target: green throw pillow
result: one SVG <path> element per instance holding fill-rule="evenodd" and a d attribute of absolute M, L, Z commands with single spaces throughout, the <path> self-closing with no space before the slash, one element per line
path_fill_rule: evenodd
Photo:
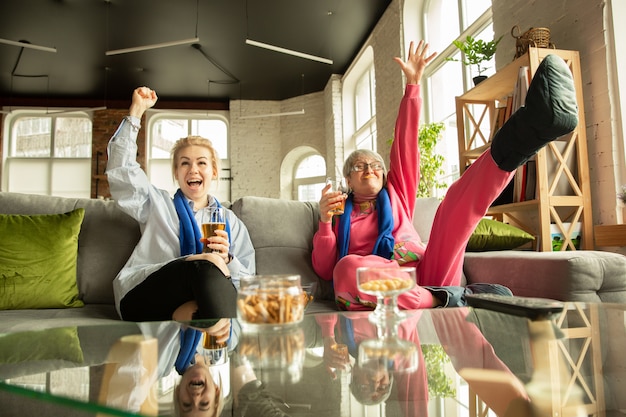
<path fill-rule="evenodd" d="M 0 335 L 0 364 L 12 364 L 25 362 L 49 360 L 64 360 L 76 363 L 82 363 L 84 360 L 83 353 L 80 344 L 76 327 L 69 327 L 65 328 L 59 328 Z"/>
<path fill-rule="evenodd" d="M 0 214 L 0 288 L 0 309 L 24 309 L 82 307 L 83 303 L 79 298 L 76 276 L 77 264 L 78 236 L 84 216 L 84 209 L 80 208 L 67 213 L 48 215 L 12 215 Z"/>
<path fill-rule="evenodd" d="M 505 250 L 514 249 L 522 245 L 534 240 L 534 236 L 518 228 L 495 220 L 487 219 L 481 219 L 481 220 L 470 238 L 466 250 L 475 252 L 482 251 Z"/>

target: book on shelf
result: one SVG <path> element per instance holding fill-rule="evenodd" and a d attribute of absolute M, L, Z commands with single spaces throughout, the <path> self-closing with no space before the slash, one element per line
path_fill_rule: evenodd
<path fill-rule="evenodd" d="M 536 196 L 537 179 L 536 170 L 536 161 L 534 157 L 525 164 L 526 168 L 525 179 L 525 186 L 524 201 L 534 200 Z"/>
<path fill-rule="evenodd" d="M 568 241 L 566 250 L 572 250 L 572 244 L 576 250 L 579 250 L 582 239 L 582 225 L 579 221 L 573 225 L 569 222 L 563 222 L 562 224 L 563 228 L 566 232 L 569 231 L 571 243 L 571 246 Z M 552 244 L 552 251 L 561 251 L 565 241 L 563 233 L 559 229 L 557 225 L 552 223 L 550 225 Z"/>
<path fill-rule="evenodd" d="M 528 162 L 518 167 L 511 183 L 496 200 L 492 205 L 497 205 L 531 200 L 535 198 L 536 184 L 536 168 L 533 158 L 532 167 L 528 168 Z M 495 128 L 499 129 L 514 112 L 525 105 L 525 101 L 531 78 L 530 69 L 527 65 L 519 68 L 518 75 L 513 92 L 506 97 L 506 102 L 505 106 L 496 108 L 495 120 L 493 124 Z M 493 135 L 498 130 L 492 129 Z"/>

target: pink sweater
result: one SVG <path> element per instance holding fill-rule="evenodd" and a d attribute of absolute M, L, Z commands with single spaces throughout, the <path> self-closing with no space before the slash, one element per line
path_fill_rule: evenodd
<path fill-rule="evenodd" d="M 419 167 L 420 156 L 418 146 L 419 120 L 422 102 L 419 85 L 408 84 L 401 102 L 395 128 L 395 135 L 390 154 L 390 164 L 387 184 L 394 221 L 393 235 L 395 242 L 393 258 L 401 265 L 414 266 L 424 254 L 425 246 L 413 226 L 413 217 L 420 172 Z M 376 211 L 371 204 L 355 204 L 351 216 L 350 240 L 348 254 L 371 255 L 378 235 L 378 224 Z M 337 239 L 337 224 L 325 223 L 320 221 L 318 230 L 313 239 L 312 263 L 316 272 L 322 279 L 332 280 L 334 267 L 338 260 Z"/>

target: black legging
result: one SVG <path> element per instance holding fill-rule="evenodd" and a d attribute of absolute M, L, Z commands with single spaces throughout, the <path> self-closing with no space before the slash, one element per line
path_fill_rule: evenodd
<path fill-rule="evenodd" d="M 204 260 L 187 261 L 183 259 L 178 259 L 167 264 L 157 271 L 148 276 L 145 280 L 130 291 L 121 300 L 120 307 L 122 318 L 129 321 L 158 321 L 171 320 L 173 312 L 184 303 L 195 300 L 199 307 L 193 319 L 207 319 L 232 318 L 236 316 L 236 300 L 237 292 L 231 280 L 225 277 L 221 270 L 212 263 Z"/>

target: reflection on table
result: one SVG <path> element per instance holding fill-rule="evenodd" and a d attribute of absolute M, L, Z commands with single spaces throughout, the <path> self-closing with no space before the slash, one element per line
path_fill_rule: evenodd
<path fill-rule="evenodd" d="M 226 346 L 211 349 L 203 334 L 211 323 L 153 322 L 98 326 L 82 326 L 0 335 L 0 399 L 3 416 L 104 415 L 115 411 L 116 415 L 174 415 L 188 410 L 194 392 L 213 390 L 209 415 L 231 416 L 246 410 L 278 410 L 285 416 L 474 416 L 498 415 L 504 417 L 608 414 L 603 410 L 625 410 L 623 388 L 625 360 L 620 348 L 626 340 L 624 306 L 605 304 L 568 304 L 565 311 L 551 320 L 535 321 L 480 309 L 462 308 L 409 311 L 404 319 L 373 323 L 366 312 L 307 315 L 301 323 L 276 329 L 248 331 L 235 319 L 230 320 Z M 201 335 L 190 351 L 182 335 L 191 328 Z M 184 351 L 190 364 L 181 374 L 175 367 Z"/>

